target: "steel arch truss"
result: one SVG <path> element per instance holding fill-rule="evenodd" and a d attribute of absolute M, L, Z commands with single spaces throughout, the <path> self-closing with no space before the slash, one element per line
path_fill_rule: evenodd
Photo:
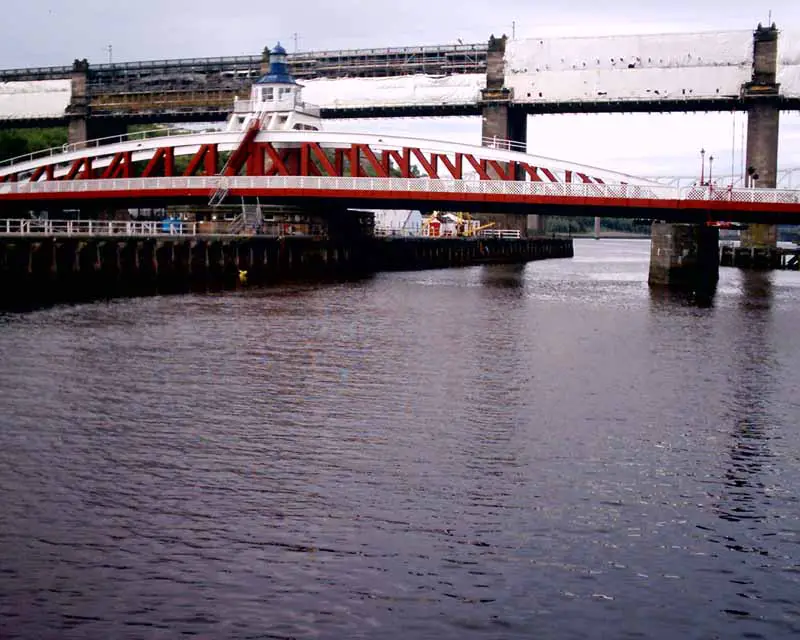
<path fill-rule="evenodd" d="M 604 180 L 585 171 L 554 169 L 515 159 L 507 161 L 482 156 L 478 147 L 472 152 L 455 151 L 449 152 L 427 150 L 417 146 L 399 146 L 392 148 L 360 142 L 328 144 L 312 141 L 294 143 L 259 141 L 254 133 L 249 132 L 235 145 L 211 142 L 185 147 L 176 138 L 164 139 L 171 144 L 135 151 L 128 149 L 114 151 L 112 144 L 105 154 L 102 147 L 93 148 L 91 154 L 70 157 L 54 155 L 34 168 L 26 168 L 22 171 L 0 173 L 0 182 L 134 178 L 141 177 L 211 176 L 215 175 L 341 177 L 464 179 L 605 184 Z"/>

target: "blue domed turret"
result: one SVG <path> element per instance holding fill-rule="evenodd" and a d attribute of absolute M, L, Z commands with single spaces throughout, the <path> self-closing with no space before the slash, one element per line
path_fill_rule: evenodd
<path fill-rule="evenodd" d="M 269 72 L 258 80 L 256 84 L 297 84 L 289 72 L 286 50 L 278 43 L 270 53 L 270 65 Z"/>

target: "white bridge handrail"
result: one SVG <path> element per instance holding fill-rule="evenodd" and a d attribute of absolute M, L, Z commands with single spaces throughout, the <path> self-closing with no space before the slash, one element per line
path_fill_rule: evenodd
<path fill-rule="evenodd" d="M 89 237 L 102 237 L 111 236 L 137 238 L 187 236 L 195 236 L 209 234 L 199 223 L 173 219 L 137 221 L 72 220 L 30 219 L 0 219 L 0 237 L 7 236 Z M 421 225 L 410 228 L 398 228 L 376 227 L 374 235 L 378 237 L 428 237 L 434 239 L 461 237 L 468 237 L 450 232 L 430 233 Z M 500 239 L 521 239 L 520 230 L 505 229 L 483 229 L 474 237 Z M 239 232 L 214 230 L 213 235 L 245 236 L 250 234 Z"/>
<path fill-rule="evenodd" d="M 84 142 L 64 144 L 60 146 L 53 147 L 11 158 L 0 160 L 0 167 L 5 167 L 46 157 L 51 157 L 82 150 L 107 145 L 154 138 L 167 138 L 171 139 L 179 136 L 192 135 L 197 135 L 197 131 L 181 129 L 165 129 L 161 128 L 135 132 L 88 140 Z"/>
<path fill-rule="evenodd" d="M 497 195 L 627 201 L 634 200 L 669 200 L 749 203 L 800 204 L 800 190 L 756 189 L 719 189 L 695 186 L 688 187 L 617 184 L 535 182 L 525 181 L 432 179 L 424 178 L 305 177 L 289 176 L 255 177 L 237 176 L 224 178 L 226 185 L 231 191 L 264 190 L 342 191 L 441 194 L 445 200 L 448 194 Z M 0 200 L 5 196 L 27 194 L 74 194 L 99 192 L 203 190 L 208 193 L 218 188 L 223 177 L 217 176 L 197 176 L 195 177 L 143 178 L 0 183 Z"/>
<path fill-rule="evenodd" d="M 485 229 L 479 232 L 479 237 L 487 238 L 506 239 L 521 239 L 521 230 L 505 229 Z"/>
<path fill-rule="evenodd" d="M 368 145 L 374 149 L 395 150 L 408 147 L 432 153 L 447 154 L 461 153 L 502 162 L 521 162 L 544 169 L 548 169 L 558 175 L 566 171 L 589 175 L 606 183 L 622 183 L 660 186 L 657 182 L 602 168 L 528 153 L 504 147 L 511 145 L 499 139 L 492 139 L 492 144 L 484 146 L 424 138 L 379 134 L 323 131 L 262 131 L 256 137 L 256 142 L 284 145 L 297 145 L 310 142 L 316 143 L 325 148 L 336 148 L 356 143 Z M 59 154 L 6 164 L 0 163 L 0 176 L 18 174 L 24 179 L 25 174 L 47 165 L 59 165 L 53 174 L 57 178 L 68 174 L 68 166 L 79 160 L 91 158 L 93 168 L 107 167 L 118 152 L 133 152 L 135 161 L 150 160 L 152 152 L 159 148 L 172 147 L 176 155 L 194 154 L 202 144 L 217 144 L 220 151 L 234 149 L 238 139 L 238 132 L 219 131 L 203 132 L 178 131 L 172 136 L 153 136 L 145 140 L 136 139 L 102 145 L 95 141 L 84 143 L 92 148 L 86 149 L 81 145 Z"/>

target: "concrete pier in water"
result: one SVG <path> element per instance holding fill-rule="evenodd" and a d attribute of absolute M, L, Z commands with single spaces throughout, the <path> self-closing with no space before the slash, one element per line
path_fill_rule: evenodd
<path fill-rule="evenodd" d="M 719 230 L 716 228 L 692 224 L 659 223 L 652 224 L 651 239 L 651 252 L 648 282 L 651 286 L 701 292 L 713 291 L 719 279 L 719 259 L 718 255 L 719 237 Z"/>

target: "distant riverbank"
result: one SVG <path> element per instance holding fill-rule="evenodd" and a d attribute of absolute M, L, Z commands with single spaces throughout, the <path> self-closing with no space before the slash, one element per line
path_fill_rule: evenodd
<path fill-rule="evenodd" d="M 649 234 L 632 233 L 616 231 L 601 231 L 599 239 L 651 239 Z M 576 233 L 574 232 L 570 235 L 574 238 L 595 238 L 594 232 L 584 232 Z"/>

